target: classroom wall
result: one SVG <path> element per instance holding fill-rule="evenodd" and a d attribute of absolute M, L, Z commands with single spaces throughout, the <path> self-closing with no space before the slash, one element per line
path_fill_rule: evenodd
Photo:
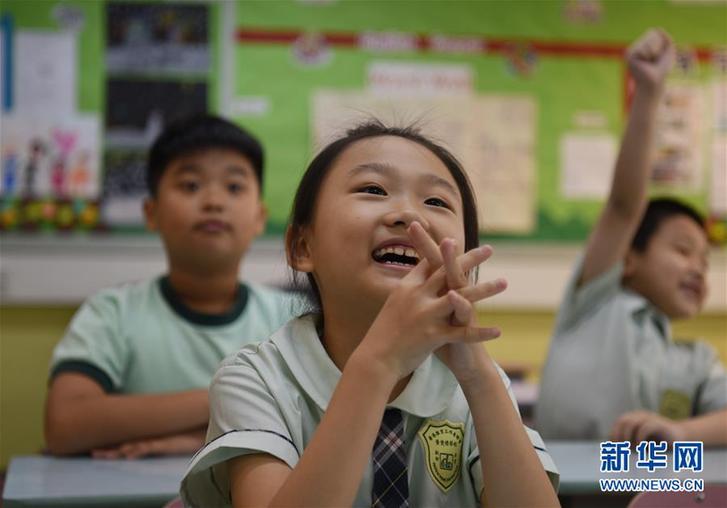
<path fill-rule="evenodd" d="M 95 120 L 102 130 L 95 145 L 101 157 L 96 169 L 106 178 L 100 187 L 70 206 L 62 202 L 41 212 L 21 200 L 0 202 L 0 211 L 10 231 L 24 230 L 29 224 L 41 231 L 57 228 L 102 229 L 107 233 L 141 233 L 141 224 L 131 219 L 126 224 L 114 212 L 126 198 L 141 199 L 144 191 L 137 172 L 147 139 L 131 142 L 123 136 L 159 125 L 157 108 L 169 109 L 167 120 L 191 105 L 187 100 L 144 102 L 163 86 L 206 87 L 204 106 L 244 124 L 268 146 L 265 195 L 270 210 L 269 233 L 280 237 L 302 169 L 328 133 L 328 121 L 343 121 L 339 107 L 317 108 L 320 97 L 343 100 L 347 93 L 368 97 L 383 74 L 386 82 L 406 70 L 404 81 L 427 82 L 428 73 L 445 83 L 465 75 L 467 84 L 454 95 L 475 99 L 473 103 L 444 100 L 446 90 L 437 90 L 436 101 L 413 105 L 406 98 L 417 94 L 405 87 L 382 94 L 401 121 L 418 118 L 447 127 L 433 133 L 450 145 L 476 177 L 486 177 L 502 166 L 523 187 L 504 185 L 497 176 L 476 187 L 485 210 L 481 222 L 490 232 L 519 240 L 559 242 L 582 241 L 595 220 L 605 193 L 600 176 L 608 172 L 625 116 L 627 97 L 622 55 L 624 48 L 649 26 L 662 26 L 673 35 L 689 65 L 680 66 L 671 82 L 680 84 L 690 106 L 678 113 L 691 134 L 691 117 L 698 118 L 699 138 L 687 160 L 705 159 L 688 167 L 689 178 L 661 181 L 660 193 L 677 193 L 706 212 L 713 208 L 708 190 L 712 134 L 724 134 L 724 115 L 716 98 L 723 89 L 722 54 L 727 3 L 678 0 L 621 1 L 617 0 L 520 0 L 516 2 L 415 2 L 383 2 L 369 1 L 309 2 L 293 0 L 255 1 L 158 2 L 4 0 L 0 5 L 0 19 L 10 19 L 16 36 L 75 34 L 76 58 L 72 60 L 77 92 L 71 119 Z M 162 65 L 128 69 L 113 63 L 114 6 L 207 6 L 205 47 L 209 49 L 208 62 L 200 71 L 182 72 Z M 482 45 L 482 50 L 440 49 L 433 43 L 389 47 L 387 38 L 440 37 Z M 27 147 L 28 137 L 19 133 L 40 123 L 30 121 L 18 96 L 7 114 L 6 132 L 17 132 L 18 146 Z M 312 43 L 324 36 L 319 59 L 299 56 Z M 589 188 L 574 188 L 568 167 L 584 174 Z M 79 27 L 69 28 L 60 7 L 80 17 Z M 15 67 L 32 59 L 16 46 Z M 724 241 L 724 210 L 715 210 L 720 235 Z M 478 118 L 457 123 L 450 118 L 467 118 L 460 108 L 476 112 Z M 378 108 L 368 98 L 362 110 L 376 114 Z M 518 104 L 522 114 L 498 116 L 497 111 L 510 111 Z M 603 157 L 589 158 L 593 145 Z M 131 61 L 145 62 L 148 50 Z M 70 225 L 61 216 L 80 216 Z M 125 94 L 114 92 L 133 81 Z M 353 101 L 345 107 L 356 109 L 361 103 Z M 662 152 L 669 155 L 675 148 L 669 145 Z M 19 197 L 17 186 L 9 195 Z M 174 11 L 176 19 L 188 17 Z"/>
<path fill-rule="evenodd" d="M 43 447 L 43 407 L 46 389 L 48 363 L 54 344 L 58 341 L 75 310 L 76 306 L 0 306 L 0 470 L 5 469 L 12 455 L 37 453 Z M 487 345 L 488 349 L 496 361 L 505 366 L 522 366 L 530 369 L 530 378 L 536 380 L 547 353 L 549 334 L 554 321 L 554 313 L 550 311 L 499 310 L 479 314 L 483 324 L 501 326 L 503 336 Z M 723 363 L 727 364 L 727 313 L 709 313 L 688 321 L 674 323 L 675 337 L 702 337 L 718 350 Z"/>

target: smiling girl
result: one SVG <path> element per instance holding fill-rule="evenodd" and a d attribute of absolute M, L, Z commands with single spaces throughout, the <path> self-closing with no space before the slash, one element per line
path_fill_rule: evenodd
<path fill-rule="evenodd" d="M 212 384 L 210 395 L 211 416 L 206 445 L 194 458 L 182 486 L 183 501 L 192 506 L 478 506 L 558 506 L 550 481 L 557 482 L 557 472 L 538 434 L 522 426 L 507 379 L 480 343 L 499 336 L 499 329 L 477 327 L 474 303 L 505 290 L 505 280 L 471 283 L 469 275 L 492 254 L 490 246 L 479 247 L 475 200 L 459 162 L 446 150 L 409 128 L 392 128 L 370 122 L 352 130 L 319 153 L 306 170 L 296 196 L 285 245 L 291 268 L 306 273 L 320 309 L 290 322 L 265 342 L 246 347 L 223 363 Z"/>

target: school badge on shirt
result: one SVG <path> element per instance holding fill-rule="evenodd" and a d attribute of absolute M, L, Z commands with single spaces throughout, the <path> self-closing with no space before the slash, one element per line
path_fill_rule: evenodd
<path fill-rule="evenodd" d="M 674 420 L 680 420 L 685 419 L 691 416 L 692 406 L 692 402 L 690 397 L 688 394 L 672 389 L 667 389 L 662 392 L 659 408 L 659 414 Z"/>
<path fill-rule="evenodd" d="M 433 420 L 429 419 L 420 429 L 418 435 L 425 453 L 428 471 L 432 479 L 442 491 L 447 492 L 458 479 L 461 469 L 464 428 L 464 423 L 453 423 L 446 420 Z"/>

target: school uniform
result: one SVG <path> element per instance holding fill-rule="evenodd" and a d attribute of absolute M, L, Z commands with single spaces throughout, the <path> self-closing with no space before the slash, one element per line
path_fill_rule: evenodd
<path fill-rule="evenodd" d="M 621 286 L 623 262 L 580 287 L 575 287 L 582 269 L 582 259 L 567 286 L 564 299 L 558 315 L 547 361 L 542 374 L 539 397 L 536 409 L 536 427 L 546 439 L 607 439 L 614 422 L 624 413 L 635 410 L 654 411 L 673 419 L 681 419 L 714 411 L 727 407 L 727 375 L 713 348 L 704 342 L 676 342 L 672 340 L 669 319 L 642 296 Z"/>
<path fill-rule="evenodd" d="M 182 483 L 181 494 L 186 505 L 199 507 L 230 506 L 230 489 L 225 462 L 237 456 L 258 453 L 270 454 L 294 468 L 304 452 L 324 414 L 341 374 L 326 352 L 317 334 L 313 314 L 290 321 L 266 342 L 247 346 L 224 362 L 215 376 L 210 392 L 210 423 L 205 447 L 194 456 Z M 409 506 L 478 506 L 482 485 L 481 462 L 472 420 L 464 395 L 451 371 L 431 354 L 415 371 L 406 388 L 388 407 L 400 409 L 404 423 L 404 437 L 409 489 Z M 537 433 L 526 428 L 538 456 L 553 482 L 557 484 L 557 470 Z M 354 500 L 354 506 L 371 506 L 372 466 L 370 462 Z M 509 389 L 507 377 L 500 370 L 503 381 Z M 340 461 L 348 460 L 342 449 Z"/>
<path fill-rule="evenodd" d="M 297 312 L 294 294 L 251 284 L 239 285 L 234 305 L 228 312 L 218 315 L 202 314 L 187 308 L 174 292 L 167 277 L 161 277 L 102 290 L 85 302 L 73 318 L 64 336 L 54 349 L 51 362 L 51 378 L 63 372 L 77 372 L 94 379 L 107 393 L 134 394 L 174 392 L 207 387 L 222 360 L 245 344 L 266 338 Z"/>

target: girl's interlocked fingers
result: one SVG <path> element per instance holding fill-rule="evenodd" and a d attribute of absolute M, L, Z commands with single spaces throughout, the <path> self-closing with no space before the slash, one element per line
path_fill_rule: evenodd
<path fill-rule="evenodd" d="M 440 288 L 446 285 L 446 289 L 454 290 L 468 302 L 473 303 L 495 295 L 503 291 L 507 286 L 506 280 L 501 278 L 491 281 L 470 285 L 467 276 L 468 272 L 488 259 L 492 254 L 492 248 L 487 245 L 473 249 L 459 256 L 456 255 L 456 242 L 451 239 L 444 239 L 439 247 L 419 223 L 414 222 L 410 225 L 409 234 L 421 258 L 420 264 L 427 263 L 424 267 L 416 266 L 422 270 L 430 270 L 434 272 L 428 279 L 426 284 L 435 288 Z M 456 322 L 463 325 L 468 323 L 460 321 L 457 317 Z M 459 315 L 463 315 L 462 309 Z M 460 301 L 460 306 L 464 303 Z"/>
<path fill-rule="evenodd" d="M 437 245 L 431 237 L 416 220 L 409 226 L 408 233 L 422 261 L 427 261 L 427 266 L 433 275 L 429 279 L 431 284 L 441 285 L 445 282 L 452 282 L 453 286 L 448 284 L 449 289 L 457 289 L 468 284 L 467 275 L 469 271 L 488 259 L 492 253 L 492 248 L 488 245 L 473 249 L 459 256 L 453 255 L 459 265 L 458 267 L 450 260 L 451 267 L 449 275 L 443 266 L 444 262 L 442 250 L 442 246 Z M 456 244 L 452 239 L 444 239 L 443 244 L 452 244 L 451 251 L 454 255 Z M 446 249 L 451 249 L 447 245 Z"/>
<path fill-rule="evenodd" d="M 435 285 L 439 287 L 446 285 L 447 289 L 460 289 L 466 287 L 470 284 L 468 277 L 469 271 L 473 269 L 491 257 L 493 251 L 491 247 L 487 245 L 478 247 L 458 256 L 454 254 L 456 247 L 456 241 L 449 239 L 445 239 L 441 248 L 440 257 L 447 257 L 447 262 L 442 261 L 433 272 L 427 283 L 431 285 Z M 451 248 L 446 245 L 451 244 Z M 447 253 L 442 256 L 445 251 Z M 430 266 L 433 262 L 429 262 Z"/>
<path fill-rule="evenodd" d="M 473 304 L 454 290 L 449 290 L 447 296 L 449 302 L 454 310 L 453 311 L 451 321 L 455 325 L 465 326 L 471 322 L 474 316 L 473 308 Z"/>
<path fill-rule="evenodd" d="M 444 239 L 440 245 L 440 249 L 446 276 L 447 285 L 449 289 L 459 289 L 468 285 L 468 279 L 464 270 L 462 269 L 460 261 L 455 252 L 456 246 L 456 242 L 451 239 Z"/>
<path fill-rule="evenodd" d="M 495 280 L 480 283 L 457 290 L 458 293 L 467 300 L 474 303 L 498 294 L 507 288 L 507 283 L 505 279 L 500 278 Z"/>

